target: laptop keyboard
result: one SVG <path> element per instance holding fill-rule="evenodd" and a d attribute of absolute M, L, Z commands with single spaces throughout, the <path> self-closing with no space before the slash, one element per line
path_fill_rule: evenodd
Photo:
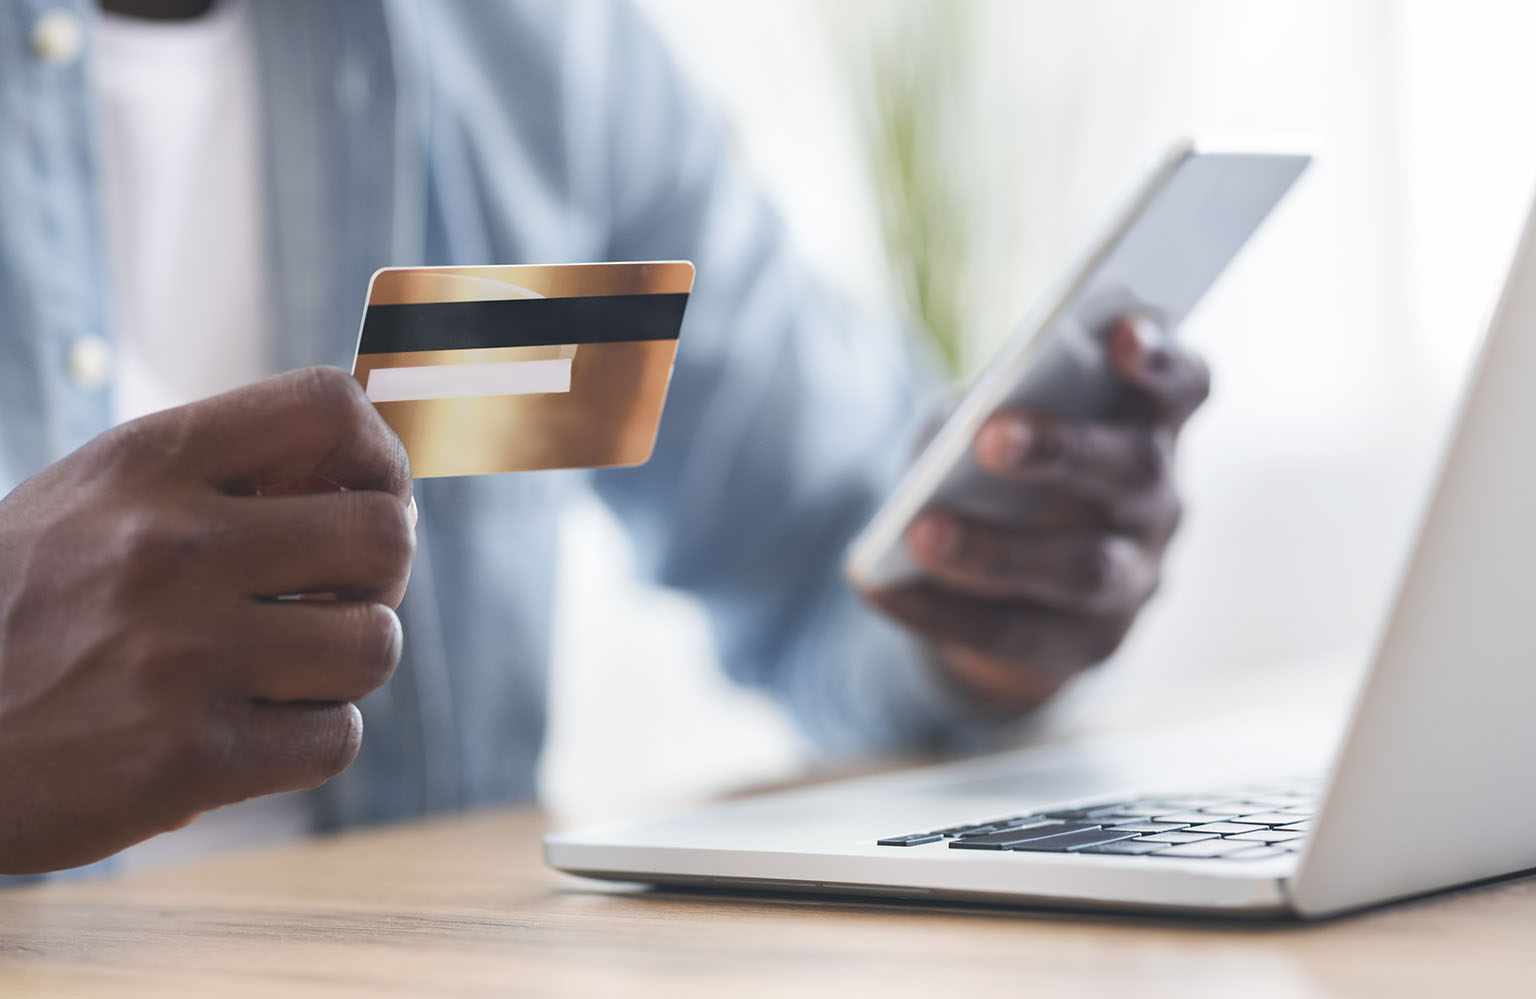
<path fill-rule="evenodd" d="M 887 847 L 1052 853 L 1064 853 L 1252 861 L 1298 853 L 1304 844 L 1317 803 L 1319 784 L 1308 779 L 1199 795 L 1155 795 L 1040 811 L 882 839 L 877 844 Z"/>

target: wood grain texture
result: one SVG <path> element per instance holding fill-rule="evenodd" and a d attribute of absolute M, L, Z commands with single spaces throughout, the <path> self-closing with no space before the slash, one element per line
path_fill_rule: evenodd
<path fill-rule="evenodd" d="M 49 884 L 0 894 L 0 996 L 374 996 L 487 995 L 610 996 L 920 996 L 1024 994 L 1086 996 L 1320 996 L 1536 994 L 1536 879 L 1483 887 L 1320 925 L 1227 923 L 815 899 L 695 895 L 608 888 L 547 872 L 538 858 L 543 817 L 530 810 L 504 810 L 367 831 L 112 880 Z"/>

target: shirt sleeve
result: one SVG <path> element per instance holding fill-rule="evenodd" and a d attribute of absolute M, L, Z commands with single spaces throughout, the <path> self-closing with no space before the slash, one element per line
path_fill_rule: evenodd
<path fill-rule="evenodd" d="M 930 667 L 920 642 L 867 608 L 839 576 L 844 546 L 890 488 L 906 459 L 920 405 L 921 383 L 897 322 L 853 311 L 796 260 L 779 217 L 731 162 L 719 126 L 682 84 L 663 47 L 637 14 L 623 5 L 614 9 L 607 85 L 608 149 L 613 259 L 688 258 L 698 267 L 656 452 L 646 467 L 596 473 L 596 489 L 632 533 L 641 570 L 657 582 L 695 595 L 706 609 L 723 666 L 734 678 L 782 698 L 820 747 L 844 753 L 967 744 L 986 738 L 994 729 Z"/>

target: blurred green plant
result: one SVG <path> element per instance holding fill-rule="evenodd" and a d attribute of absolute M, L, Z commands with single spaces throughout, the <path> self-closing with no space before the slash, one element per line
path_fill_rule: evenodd
<path fill-rule="evenodd" d="M 966 0 L 878 0 L 866 4 L 828 4 L 829 22 L 844 43 L 850 87 L 861 115 L 864 145 L 882 227 L 883 243 L 893 284 L 905 294 L 912 317 L 924 329 L 951 377 L 965 373 L 973 312 L 968 306 L 967 286 L 977 261 L 975 199 L 969 196 L 963 122 L 956 113 L 965 99 L 971 34 L 974 27 L 973 6 Z"/>

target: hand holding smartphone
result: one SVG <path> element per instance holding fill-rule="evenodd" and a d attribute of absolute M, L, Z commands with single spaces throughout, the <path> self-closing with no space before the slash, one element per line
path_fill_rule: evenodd
<path fill-rule="evenodd" d="M 1177 144 L 1115 215 L 1097 240 L 1022 324 L 977 379 L 849 549 L 844 568 L 849 581 L 865 591 L 894 587 L 920 575 L 904 543 L 905 531 L 920 512 L 934 504 L 983 518 L 1008 513 L 990 508 L 999 501 L 971 455 L 976 434 L 991 415 L 1006 406 L 1071 418 L 1113 418 L 1123 385 L 1106 364 L 1103 339 L 1115 318 L 1140 315 L 1169 330 L 1182 322 L 1312 160 L 1308 154 L 1209 150 L 1187 141 Z M 1009 490 L 1005 502 L 1019 504 L 1018 490 Z"/>

